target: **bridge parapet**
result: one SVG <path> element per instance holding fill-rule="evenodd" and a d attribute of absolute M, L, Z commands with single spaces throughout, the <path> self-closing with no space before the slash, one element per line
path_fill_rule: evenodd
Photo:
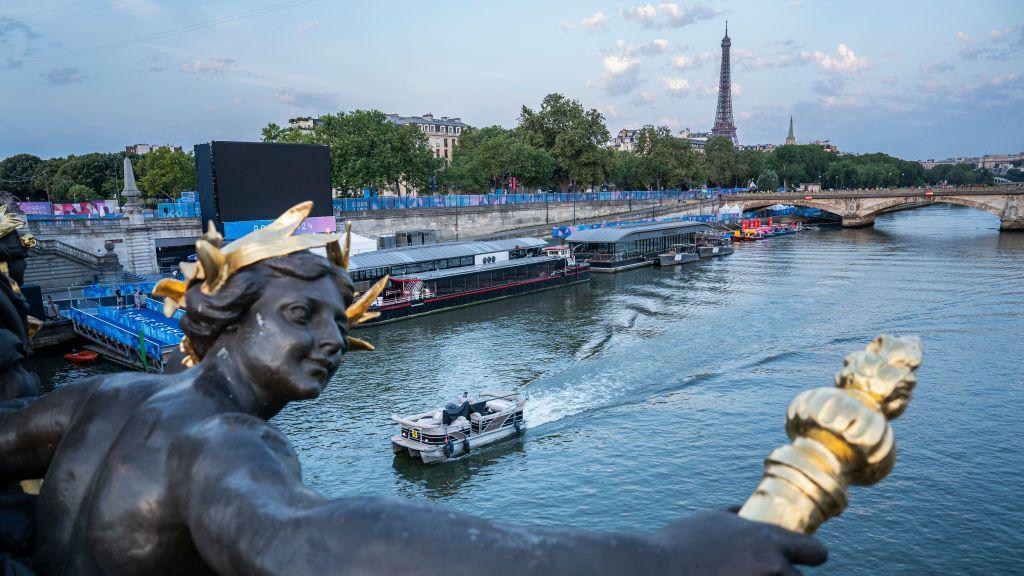
<path fill-rule="evenodd" d="M 872 226 L 876 216 L 885 211 L 927 205 L 933 203 L 946 203 L 967 206 L 986 211 L 1000 218 L 1001 230 L 1024 230 L 1024 185 L 996 186 L 953 188 L 905 188 L 874 190 L 857 190 L 804 193 L 745 193 L 720 197 L 720 202 L 738 204 L 748 211 L 780 203 L 820 209 L 840 216 L 844 227 Z"/>

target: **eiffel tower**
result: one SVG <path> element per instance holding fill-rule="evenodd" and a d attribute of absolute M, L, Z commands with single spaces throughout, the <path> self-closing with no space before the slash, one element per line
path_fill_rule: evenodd
<path fill-rule="evenodd" d="M 726 22 L 725 35 L 721 43 L 722 53 L 718 101 L 715 122 L 712 131 L 712 136 L 721 136 L 730 140 L 734 146 L 738 146 L 736 127 L 734 123 L 731 93 L 730 49 L 731 45 Z"/>

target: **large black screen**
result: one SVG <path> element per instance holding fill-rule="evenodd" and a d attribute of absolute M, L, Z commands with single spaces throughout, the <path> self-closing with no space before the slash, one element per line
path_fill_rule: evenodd
<path fill-rule="evenodd" d="M 211 164 L 212 200 L 215 206 L 202 206 L 205 218 L 211 211 L 216 213 L 216 223 L 273 219 L 289 208 L 302 201 L 311 200 L 315 203 L 310 216 L 333 216 L 330 182 L 330 164 L 328 148 L 322 145 L 232 142 L 214 141 L 208 150 Z M 198 154 L 201 144 L 197 149 L 197 168 L 207 154 Z M 196 175 L 203 180 L 202 169 Z"/>

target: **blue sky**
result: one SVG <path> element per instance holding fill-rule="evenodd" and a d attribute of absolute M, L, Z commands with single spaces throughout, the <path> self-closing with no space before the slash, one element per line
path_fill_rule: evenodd
<path fill-rule="evenodd" d="M 734 109 L 741 143 L 782 143 L 792 113 L 798 141 L 829 138 L 844 151 L 888 153 L 914 159 L 1024 151 L 1024 2 L 863 1 L 777 0 L 712 2 L 553 1 L 481 2 L 343 2 L 327 0 L 173 0 L 0 0 L 0 158 L 23 151 L 43 156 L 118 150 L 131 143 L 191 145 L 215 139 L 256 140 L 267 122 L 285 123 L 289 117 L 364 108 L 400 113 L 458 116 L 471 125 L 514 125 L 522 105 L 537 106 L 545 93 L 560 92 L 604 111 L 610 131 L 651 123 L 706 131 L 714 121 L 721 35 L 727 18 L 733 47 Z"/>

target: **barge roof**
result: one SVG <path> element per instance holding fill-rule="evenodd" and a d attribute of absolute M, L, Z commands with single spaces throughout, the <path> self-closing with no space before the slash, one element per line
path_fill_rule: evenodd
<path fill-rule="evenodd" d="M 557 259 L 547 256 L 534 256 L 501 261 L 482 265 L 453 268 L 394 276 L 393 280 L 403 281 L 404 280 L 418 280 L 425 281 L 477 272 L 484 272 L 493 270 L 527 265 L 542 262 L 549 262 Z"/>
<path fill-rule="evenodd" d="M 571 243 L 613 243 L 628 239 L 630 240 L 665 236 L 665 231 L 684 230 L 690 232 L 698 232 L 711 229 L 706 223 L 683 221 L 659 222 L 643 224 L 622 226 L 613 226 L 575 231 L 566 240 Z"/>
<path fill-rule="evenodd" d="M 370 269 L 452 258 L 458 258 L 511 250 L 518 248 L 539 248 L 547 246 L 547 242 L 534 237 L 522 237 L 510 239 L 489 241 L 467 241 L 409 246 L 353 254 L 350 258 L 350 270 Z"/>

